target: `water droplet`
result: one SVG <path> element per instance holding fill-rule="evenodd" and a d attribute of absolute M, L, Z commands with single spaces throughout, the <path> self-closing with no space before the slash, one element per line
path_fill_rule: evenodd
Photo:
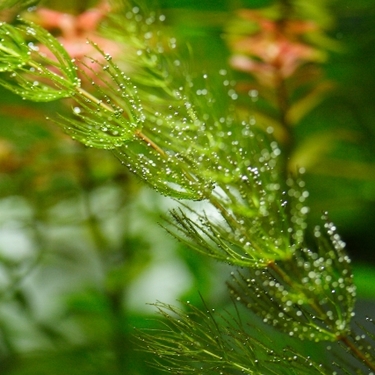
<path fill-rule="evenodd" d="M 29 35 L 35 36 L 36 34 L 35 28 L 34 30 L 32 27 L 27 27 L 26 29 L 26 33 Z"/>

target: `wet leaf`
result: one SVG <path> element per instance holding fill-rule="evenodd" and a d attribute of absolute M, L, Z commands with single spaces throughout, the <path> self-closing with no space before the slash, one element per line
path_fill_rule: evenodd
<path fill-rule="evenodd" d="M 70 97 L 75 87 L 79 84 L 76 73 L 76 69 L 69 56 L 59 42 L 50 34 L 44 29 L 30 22 L 24 21 L 16 26 L 9 25 L 4 23 L 0 25 L 0 32 L 6 36 L 5 43 L 0 45 L 0 61 L 3 60 L 3 68 L 0 77 L 0 84 L 19 95 L 24 99 L 35 101 L 47 102 L 62 98 Z M 38 43 L 45 44 L 49 46 L 54 58 L 53 60 L 46 57 L 39 53 Z M 11 64 L 5 67 L 5 62 L 11 55 Z M 18 60 L 17 64 L 14 60 Z"/>

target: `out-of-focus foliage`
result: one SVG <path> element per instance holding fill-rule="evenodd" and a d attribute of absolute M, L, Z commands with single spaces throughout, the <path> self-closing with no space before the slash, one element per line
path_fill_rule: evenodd
<path fill-rule="evenodd" d="M 39 2 L 38 1 L 38 0 L 2 0 L 0 3 L 0 10 L 8 9 L 14 6 L 26 7 L 27 6 L 34 5 Z"/>

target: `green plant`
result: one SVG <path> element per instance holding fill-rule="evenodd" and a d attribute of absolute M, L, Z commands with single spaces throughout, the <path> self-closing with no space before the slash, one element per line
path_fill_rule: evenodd
<path fill-rule="evenodd" d="M 226 96 L 212 92 L 205 74 L 200 82 L 176 72 L 184 63 L 174 55 L 175 39 L 157 39 L 158 18 L 155 13 L 143 14 L 139 8 L 120 1 L 113 1 L 114 11 L 103 21 L 102 42 L 88 41 L 92 56 L 78 64 L 54 36 L 38 24 L 20 18 L 11 23 L 2 23 L 0 27 L 0 84 L 24 99 L 39 102 L 50 102 L 62 99 L 68 100 L 69 106 L 51 119 L 74 139 L 90 147 L 109 150 L 139 178 L 163 195 L 175 198 L 181 204 L 170 212 L 165 224 L 166 230 L 195 251 L 235 267 L 228 286 L 233 299 L 234 312 L 201 311 L 187 303 L 185 310 L 161 303 L 155 305 L 166 319 L 162 329 L 139 334 L 147 350 L 155 354 L 160 367 L 173 373 L 326 374 L 336 371 L 364 374 L 375 370 L 373 342 L 374 337 L 365 325 L 359 327 L 358 332 L 350 326 L 354 315 L 355 289 L 349 258 L 345 252 L 343 243 L 327 215 L 323 214 L 323 228 L 315 227 L 312 231 L 313 241 L 307 238 L 307 193 L 302 177 L 304 169 L 289 175 L 279 146 L 273 138 L 253 124 L 240 118 L 233 103 L 237 97 L 233 86 Z M 300 351 L 300 341 L 331 343 L 333 347 L 344 346 L 358 362 L 347 364 L 341 353 L 331 369 L 331 359 L 321 360 L 311 358 Z M 262 326 L 262 332 L 247 323 L 248 311 L 253 312 L 264 323 L 288 336 L 288 347 L 278 346 L 267 337 L 273 332 Z M 128 51 L 126 55 L 107 53 L 109 35 Z M 220 73 L 227 80 L 227 71 Z"/>

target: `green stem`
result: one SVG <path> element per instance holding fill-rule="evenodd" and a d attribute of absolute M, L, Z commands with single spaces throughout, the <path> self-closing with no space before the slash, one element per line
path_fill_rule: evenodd
<path fill-rule="evenodd" d="M 93 95 L 88 92 L 82 88 L 81 87 L 77 87 L 76 89 L 79 94 L 97 105 L 108 111 L 113 113 L 114 111 L 112 107 L 104 103 Z M 143 133 L 139 130 L 135 130 L 134 135 L 151 147 L 161 155 L 161 156 L 165 157 L 167 156 L 165 152 L 153 141 Z"/>
<path fill-rule="evenodd" d="M 269 262 L 268 267 L 270 269 L 276 273 L 283 281 L 286 285 L 287 285 L 294 291 L 296 291 L 303 294 L 304 296 L 304 288 L 298 283 L 294 282 L 292 278 L 287 275 L 275 262 Z M 327 316 L 323 309 L 319 306 L 318 302 L 315 299 L 307 298 L 306 301 L 310 306 L 317 314 L 323 321 L 325 316 Z M 328 321 L 327 323 L 326 321 L 327 325 L 329 325 Z M 332 333 L 332 337 L 336 337 L 333 335 Z"/>
<path fill-rule="evenodd" d="M 336 341 L 341 341 L 354 355 L 358 359 L 366 365 L 370 369 L 375 372 L 375 364 L 350 340 L 347 335 L 343 334 L 339 336 L 333 336 Z M 288 285 L 294 290 L 304 293 L 303 289 L 299 284 L 294 282 L 276 263 L 270 262 L 267 267 L 272 270 L 282 279 L 284 283 Z M 318 314 L 323 317 L 325 313 L 318 304 L 317 301 L 308 299 L 307 301 L 313 310 Z"/>
<path fill-rule="evenodd" d="M 375 372 L 375 363 L 374 363 L 369 359 L 367 357 L 348 337 L 349 336 L 342 336 L 338 337 L 339 342 L 340 341 L 347 347 L 348 347 L 353 354 L 370 369 L 374 372 Z"/>

